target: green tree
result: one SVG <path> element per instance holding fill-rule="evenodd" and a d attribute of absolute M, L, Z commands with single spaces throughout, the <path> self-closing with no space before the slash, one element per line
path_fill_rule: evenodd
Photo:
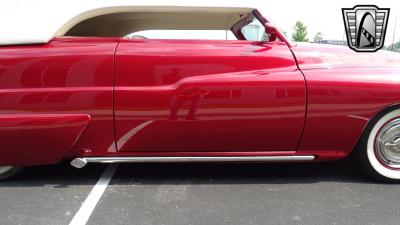
<path fill-rule="evenodd" d="M 297 21 L 294 27 L 294 31 L 292 35 L 292 39 L 293 41 L 302 42 L 307 42 L 310 40 L 307 38 L 308 32 L 307 33 L 307 28 L 301 21 Z"/>
<path fill-rule="evenodd" d="M 313 42 L 319 42 L 323 40 L 323 34 L 321 32 L 317 32 L 315 35 L 313 40 L 315 41 Z"/>
<path fill-rule="evenodd" d="M 261 40 L 262 41 L 268 41 L 269 40 L 269 36 L 267 32 L 264 32 L 262 37 Z"/>
<path fill-rule="evenodd" d="M 390 51 L 399 52 L 400 52 L 400 39 L 397 43 L 396 41 L 395 43 L 390 45 L 386 48 L 385 49 Z"/>

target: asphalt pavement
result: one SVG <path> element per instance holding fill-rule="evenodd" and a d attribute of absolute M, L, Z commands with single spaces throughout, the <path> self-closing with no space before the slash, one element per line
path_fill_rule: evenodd
<path fill-rule="evenodd" d="M 110 181 L 94 204 L 94 210 L 82 210 L 89 200 L 88 196 L 93 190 L 108 165 L 90 165 L 81 170 L 73 168 L 66 163 L 58 165 L 36 167 L 30 168 L 14 179 L 0 182 L 0 224 L 46 224 L 70 224 L 72 220 L 79 212 L 87 215 L 89 219 L 86 224 L 100 225 L 119 224 L 151 225 L 164 224 L 173 225 L 208 224 L 212 225 L 227 224 L 347 224 L 400 224 L 400 185 L 379 183 L 364 178 L 350 160 L 336 162 L 299 164 L 119 164 Z"/>

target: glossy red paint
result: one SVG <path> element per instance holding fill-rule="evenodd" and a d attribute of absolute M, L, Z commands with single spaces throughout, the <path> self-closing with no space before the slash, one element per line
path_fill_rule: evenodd
<path fill-rule="evenodd" d="M 292 55 L 287 46 L 282 42 L 268 43 L 243 41 L 163 40 L 125 40 L 120 42 L 116 54 L 115 91 L 115 111 L 117 144 L 119 151 L 146 152 L 164 152 L 231 151 L 293 151 L 297 148 L 303 129 L 306 103 L 304 77 L 298 70 Z"/>
<path fill-rule="evenodd" d="M 0 119 L 3 123 L 8 122 L 14 125 L 12 129 L 2 128 L 1 143 L 1 158 L 11 163 L 17 165 L 45 164 L 54 163 L 59 159 L 87 150 L 102 152 L 115 150 L 113 125 L 113 66 L 114 54 L 118 39 L 98 38 L 58 38 L 45 45 L 13 46 L 1 47 L 0 62 Z M 67 150 L 66 148 L 78 131 L 78 125 L 75 130 L 71 128 L 61 129 L 69 124 L 68 119 L 64 122 L 63 117 L 42 121 L 42 116 L 47 114 L 56 115 L 89 115 L 92 119 L 75 144 Z M 34 127 L 26 130 L 24 126 L 18 129 L 19 120 L 8 115 L 22 116 L 28 114 L 27 120 L 34 124 L 42 124 L 48 128 Z M 14 154 L 17 152 L 25 152 L 24 157 Z M 0 160 L 0 164 L 9 164 L 4 160 Z M 64 141 L 59 140 L 69 132 Z M 36 136 L 38 140 L 26 141 Z M 51 124 L 54 119 L 54 126 Z"/>
<path fill-rule="evenodd" d="M 330 160 L 346 157 L 353 149 L 366 126 L 373 117 L 386 108 L 400 104 L 400 57 L 383 53 L 355 53 L 349 49 L 320 46 L 300 46 L 288 48 L 284 43 L 258 43 L 242 41 L 137 40 L 121 40 L 114 38 L 58 38 L 45 45 L 11 46 L 1 47 L 0 62 L 0 134 L 1 150 L 0 165 L 21 165 L 48 164 L 78 156 L 239 156 L 316 155 L 318 160 Z"/>
<path fill-rule="evenodd" d="M 3 146 L 0 150 L 0 165 L 17 165 L 21 164 L 26 165 L 33 165 L 53 163 L 59 162 L 76 143 L 81 134 L 88 125 L 90 121 L 90 115 L 70 114 L 2 114 L 0 117 L 0 142 Z"/>
<path fill-rule="evenodd" d="M 376 53 L 357 53 L 345 47 L 317 45 L 305 45 L 292 48 L 306 79 L 308 92 L 308 106 L 306 124 L 301 144 L 298 150 L 298 154 L 318 154 L 324 159 L 336 159 L 348 156 L 355 147 L 365 127 L 378 113 L 392 106 L 400 106 L 400 55 L 384 51 Z M 322 156 L 323 154 L 336 152 L 336 155 Z"/>
<path fill-rule="evenodd" d="M 323 69 L 329 71 L 333 69 L 350 68 L 356 69 L 363 68 L 384 69 L 384 71 L 388 69 L 396 71 L 400 66 L 400 56 L 398 53 L 386 51 L 370 52 L 356 52 L 345 46 L 305 43 L 298 43 L 296 46 L 291 48 L 297 60 L 299 68 L 303 71 L 308 70 Z M 371 74 L 375 73 L 374 70 Z M 376 74 L 378 76 L 381 74 Z"/>

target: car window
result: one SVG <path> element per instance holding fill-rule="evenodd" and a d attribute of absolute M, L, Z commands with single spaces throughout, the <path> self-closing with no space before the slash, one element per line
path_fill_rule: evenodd
<path fill-rule="evenodd" d="M 264 27 L 264 26 L 257 18 L 253 18 L 251 22 L 245 26 L 241 28 L 241 32 L 246 39 L 246 40 L 253 41 L 266 41 L 269 39 Z"/>
<path fill-rule="evenodd" d="M 125 36 L 126 39 L 179 39 L 212 40 L 237 40 L 234 34 L 229 30 L 146 30 L 144 31 L 135 32 Z"/>

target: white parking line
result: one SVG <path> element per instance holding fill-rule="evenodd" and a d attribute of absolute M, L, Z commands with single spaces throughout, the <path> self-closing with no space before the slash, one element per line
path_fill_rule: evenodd
<path fill-rule="evenodd" d="M 91 191 L 86 199 L 70 223 L 70 225 L 85 225 L 103 194 L 107 187 L 115 172 L 118 166 L 113 164 L 108 166 L 96 184 Z"/>

